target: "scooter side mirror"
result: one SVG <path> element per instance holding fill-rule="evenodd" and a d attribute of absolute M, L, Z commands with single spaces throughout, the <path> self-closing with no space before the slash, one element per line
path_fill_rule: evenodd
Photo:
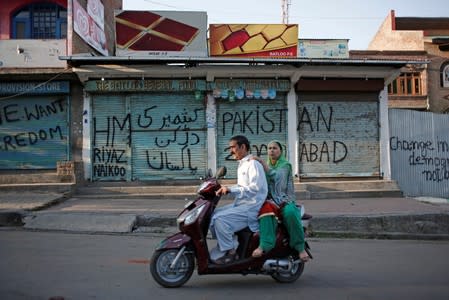
<path fill-rule="evenodd" d="M 206 178 L 210 178 L 213 177 L 212 170 L 213 169 L 209 168 L 206 175 Z"/>
<path fill-rule="evenodd" d="M 223 166 L 219 168 L 216 173 L 215 177 L 218 178 L 224 177 L 226 175 L 227 171 L 226 167 Z"/>

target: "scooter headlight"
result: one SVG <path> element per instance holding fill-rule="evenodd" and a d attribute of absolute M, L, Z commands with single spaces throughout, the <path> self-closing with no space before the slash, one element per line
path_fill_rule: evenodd
<path fill-rule="evenodd" d="M 189 225 L 196 221 L 198 217 L 201 213 L 204 208 L 205 208 L 205 204 L 202 205 L 197 207 L 182 217 L 177 219 L 177 223 L 180 224 L 181 224 L 183 221 L 185 225 Z"/>

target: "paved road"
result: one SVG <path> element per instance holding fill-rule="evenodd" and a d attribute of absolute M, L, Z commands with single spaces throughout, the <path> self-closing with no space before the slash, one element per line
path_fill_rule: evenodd
<path fill-rule="evenodd" d="M 178 289 L 166 289 L 159 286 L 150 278 L 148 270 L 148 259 L 152 251 L 162 237 L 145 234 L 107 235 L 46 232 L 0 229 L 0 299 L 17 300 L 28 299 L 47 299 L 58 295 L 66 299 L 230 299 L 408 299 L 449 299 L 449 262 L 447 255 L 449 248 L 449 241 L 418 241 L 315 239 L 310 240 L 315 259 L 307 265 L 303 276 L 294 284 L 279 284 L 267 276 L 216 275 L 199 276 L 195 273 L 186 285 Z"/>

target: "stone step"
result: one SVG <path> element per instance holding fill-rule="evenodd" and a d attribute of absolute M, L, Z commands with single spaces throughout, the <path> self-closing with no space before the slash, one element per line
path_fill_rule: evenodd
<path fill-rule="evenodd" d="M 302 197 L 298 197 L 298 193 L 296 193 L 297 199 L 332 199 L 355 198 L 370 198 L 393 197 L 403 197 L 402 191 L 398 190 L 349 190 L 345 191 L 329 191 L 331 192 L 324 191 L 320 191 L 306 194 Z"/>
<path fill-rule="evenodd" d="M 333 191 L 363 190 L 400 190 L 395 180 L 366 180 L 354 181 L 322 181 L 302 183 L 306 185 L 305 189 L 311 192 Z"/>
<path fill-rule="evenodd" d="M 57 175 L 55 171 L 50 172 L 43 172 L 16 174 L 10 174 L 0 173 L 0 185 L 17 184 L 28 184 L 49 183 L 55 183 L 68 182 L 73 181 L 72 176 L 63 176 Z"/>
<path fill-rule="evenodd" d="M 63 183 L 57 182 L 59 183 L 27 183 L 5 184 L 0 184 L 0 192 L 15 193 L 35 192 L 38 193 L 61 193 L 65 194 L 72 195 L 75 189 L 75 183 Z"/>
<path fill-rule="evenodd" d="M 311 182 L 305 183 L 305 190 L 310 194 L 306 194 L 304 199 L 339 199 L 343 198 L 388 197 L 403 197 L 402 192 L 397 184 L 395 180 L 361 180 L 359 181 L 349 180 L 347 181 L 329 181 Z"/>
<path fill-rule="evenodd" d="M 297 199 L 321 199 L 344 198 L 367 197 L 401 197 L 402 193 L 394 181 L 386 180 L 372 180 L 370 181 L 353 181 L 321 182 L 295 183 L 295 190 Z M 199 185 L 137 185 L 134 183 L 101 183 L 97 182 L 83 187 L 78 187 L 75 192 L 76 197 L 82 197 L 121 198 L 126 197 L 135 198 L 158 199 L 192 199 L 196 196 L 196 192 Z M 223 184 L 230 184 L 228 182 Z"/>

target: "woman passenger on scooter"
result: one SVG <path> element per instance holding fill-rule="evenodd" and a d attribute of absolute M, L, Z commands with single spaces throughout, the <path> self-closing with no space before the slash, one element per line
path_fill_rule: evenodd
<path fill-rule="evenodd" d="M 268 195 L 280 208 L 283 223 L 287 230 L 289 235 L 290 247 L 297 250 L 299 254 L 299 258 L 304 262 L 308 261 L 309 257 L 305 249 L 304 231 L 301 220 L 300 211 L 297 207 L 295 201 L 294 185 L 291 165 L 286 159 L 282 152 L 282 146 L 279 141 L 273 140 L 268 145 L 268 158 L 267 163 L 258 157 L 253 157 L 263 165 L 266 174 L 268 185 Z M 253 257 L 259 257 L 274 248 L 276 242 L 277 220 L 275 214 L 265 214 L 259 216 L 259 234 L 260 238 L 259 247 L 254 250 L 252 254 Z"/>

